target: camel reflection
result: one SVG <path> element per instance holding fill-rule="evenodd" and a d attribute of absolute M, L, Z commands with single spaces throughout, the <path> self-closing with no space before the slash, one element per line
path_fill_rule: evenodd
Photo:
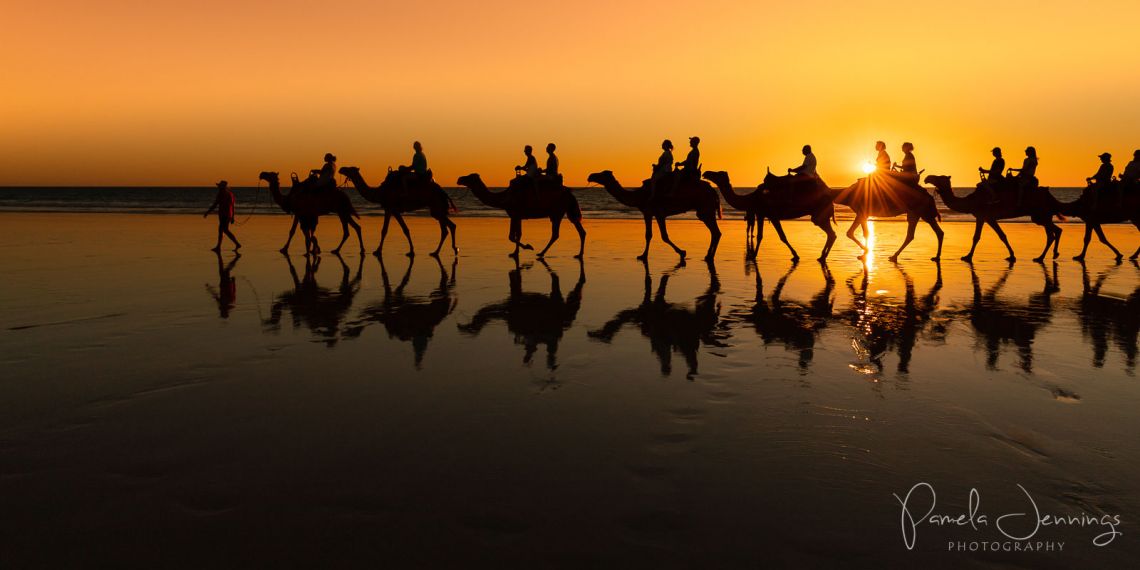
<path fill-rule="evenodd" d="M 509 331 L 514 334 L 514 342 L 525 347 L 524 363 L 529 364 L 539 345 L 546 345 L 546 367 L 553 371 L 557 366 L 557 353 L 558 345 L 564 333 L 573 323 L 581 305 L 583 288 L 586 281 L 583 262 L 579 258 L 579 277 L 574 287 L 568 295 L 563 295 L 558 276 L 543 259 L 538 260 L 550 276 L 551 283 L 549 294 L 523 291 L 522 284 L 523 269 L 529 270 L 533 264 L 520 265 L 516 256 L 515 267 L 508 273 L 509 285 L 509 294 L 507 298 L 499 302 L 486 305 L 477 312 L 469 323 L 458 325 L 459 330 L 467 334 L 478 335 L 486 325 L 495 320 L 501 320 L 505 322 Z"/>
<path fill-rule="evenodd" d="M 1053 308 L 1051 299 L 1059 290 L 1056 274 L 1057 266 L 1054 262 L 1051 274 L 1042 263 L 1041 269 L 1044 280 L 1043 291 L 1030 294 L 1026 303 L 1016 303 L 997 297 L 1012 273 L 1012 265 L 1006 268 L 998 279 L 988 289 L 983 290 L 974 265 L 970 264 L 973 295 L 971 303 L 962 311 L 975 330 L 978 339 L 983 342 L 986 353 L 986 368 L 996 370 L 1002 345 L 1013 343 L 1019 355 L 1019 368 L 1028 373 L 1032 373 L 1033 357 L 1033 343 L 1036 336 L 1051 320 Z"/>
<path fill-rule="evenodd" d="M 590 337 L 609 343 L 625 324 L 633 324 L 639 327 L 643 336 L 650 340 L 651 349 L 659 360 L 662 374 L 668 376 L 672 370 L 672 352 L 682 353 L 687 365 L 687 377 L 691 379 L 698 372 L 698 351 L 702 343 L 720 347 L 724 346 L 716 329 L 719 320 L 720 308 L 718 297 L 720 286 L 714 264 L 708 260 L 709 285 L 705 292 L 696 298 L 693 309 L 665 300 L 669 277 L 685 265 L 683 261 L 671 271 L 661 276 L 656 294 L 652 294 L 652 281 L 647 263 L 643 261 L 644 273 L 644 294 L 642 302 L 638 306 L 621 311 L 597 330 L 588 332 Z"/>
<path fill-rule="evenodd" d="M 286 253 L 285 257 L 295 289 L 277 295 L 270 309 L 270 316 L 263 323 L 267 331 L 280 331 L 280 324 L 284 311 L 288 310 L 292 318 L 293 328 L 304 326 L 329 347 L 334 346 L 342 337 L 341 324 L 352 305 L 354 296 L 359 292 L 363 262 L 362 257 L 355 276 L 350 280 L 350 270 L 341 255 L 334 255 L 342 267 L 342 279 L 336 291 L 318 285 L 316 276 L 321 260 L 321 256 L 308 256 L 305 260 L 304 278 L 299 278 L 291 258 Z"/>
<path fill-rule="evenodd" d="M 1129 373 L 1135 370 L 1138 348 L 1138 332 L 1140 332 L 1140 284 L 1136 285 L 1131 293 L 1126 297 L 1111 296 L 1100 292 L 1108 277 L 1119 269 L 1119 265 L 1097 275 L 1095 281 L 1091 279 L 1086 265 L 1082 263 L 1082 275 L 1083 287 L 1081 296 L 1074 308 L 1079 318 L 1082 334 L 1093 346 L 1093 365 L 1097 368 L 1103 368 L 1110 343 L 1114 343 L 1125 358 L 1126 368 Z M 1135 267 L 1140 270 L 1140 266 L 1133 261 Z"/>
<path fill-rule="evenodd" d="M 736 309 L 730 313 L 732 319 L 751 325 L 766 345 L 777 343 L 783 344 L 787 350 L 799 352 L 798 365 L 802 372 L 806 372 L 813 360 L 815 343 L 821 331 L 826 328 L 832 317 L 835 281 L 826 263 L 820 263 L 824 284 L 822 289 L 806 302 L 790 301 L 783 298 L 783 291 L 788 280 L 798 267 L 798 263 L 793 263 L 786 273 L 779 279 L 770 296 L 765 298 L 761 273 L 753 261 L 746 265 L 746 272 L 756 271 L 756 290 L 754 302 L 749 306 Z"/>
<path fill-rule="evenodd" d="M 853 369 L 868 375 L 874 375 L 883 371 L 882 357 L 893 351 L 898 353 L 897 371 L 902 374 L 908 373 L 914 347 L 919 336 L 925 333 L 935 340 L 944 338 L 946 333 L 945 323 L 933 318 L 939 303 L 939 293 L 942 287 L 941 264 L 936 264 L 936 280 L 927 293 L 920 297 L 917 293 L 913 279 L 900 265 L 893 264 L 903 278 L 905 292 L 903 301 L 875 292 L 869 294 L 869 271 L 865 265 L 858 289 L 854 285 L 856 275 L 847 279 L 846 284 L 852 296 L 852 306 L 840 315 L 854 328 L 853 346 L 860 362 L 851 365 Z"/>
<path fill-rule="evenodd" d="M 393 289 L 382 257 L 378 255 L 384 291 L 383 299 L 362 309 L 357 319 L 349 324 L 345 332 L 346 337 L 358 337 L 367 326 L 374 323 L 382 323 L 389 337 L 412 343 L 415 368 L 421 369 L 425 352 L 437 326 L 451 314 L 458 302 L 454 294 L 458 258 L 453 259 L 450 278 L 438 256 L 432 256 L 438 265 L 440 276 L 437 288 L 426 297 L 407 295 L 405 291 L 411 276 L 415 258 L 411 256 L 400 283 Z"/>
<path fill-rule="evenodd" d="M 232 272 L 241 256 L 238 252 L 228 264 L 223 264 L 221 252 L 215 252 L 217 257 L 218 283 L 216 288 L 208 284 L 204 285 L 208 292 L 214 299 L 217 304 L 220 318 L 228 319 L 230 311 L 236 306 L 236 279 L 232 276 Z"/>

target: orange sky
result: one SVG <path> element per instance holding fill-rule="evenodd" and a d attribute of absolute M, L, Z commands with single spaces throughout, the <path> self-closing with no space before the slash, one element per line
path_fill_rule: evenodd
<path fill-rule="evenodd" d="M 954 175 L 957 184 L 972 184 L 994 145 L 1004 146 L 1011 167 L 1020 162 L 1026 144 L 1036 144 L 1041 158 L 1040 180 L 1050 186 L 1078 185 L 1097 168 L 1097 153 L 1108 150 L 1121 170 L 1140 143 L 1140 53 L 1132 27 L 1140 20 L 1137 0 L 1071 2 L 1007 0 L 997 3 L 968 0 L 897 3 L 838 1 L 768 2 L 712 0 L 699 2 L 595 0 L 573 2 L 420 0 L 396 7 L 372 0 L 315 3 L 298 1 L 40 0 L 6 6 L 4 50 L 0 50 L 0 185 L 208 185 L 222 177 L 237 185 L 255 185 L 259 170 L 300 171 L 317 166 L 326 150 L 377 180 L 385 167 L 409 162 L 412 140 L 422 140 L 438 181 L 450 186 L 458 175 L 478 171 L 491 183 L 504 184 L 521 158 L 521 146 L 556 142 L 568 184 L 581 185 L 590 171 L 612 169 L 628 185 L 646 176 L 664 137 L 672 138 L 682 159 L 687 135 L 700 135 L 705 169 L 728 170 L 738 184 L 756 183 L 768 164 L 779 170 L 799 163 L 802 143 L 814 145 L 824 179 L 835 186 L 852 182 L 876 139 L 886 140 L 894 157 L 902 140 L 914 142 L 920 169 Z"/>

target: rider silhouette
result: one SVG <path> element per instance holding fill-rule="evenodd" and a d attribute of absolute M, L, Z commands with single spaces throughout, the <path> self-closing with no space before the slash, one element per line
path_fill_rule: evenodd
<path fill-rule="evenodd" d="M 877 141 L 875 144 L 875 148 L 877 152 L 876 161 L 876 171 L 881 172 L 885 172 L 890 171 L 892 162 L 886 150 L 886 144 L 882 141 Z"/>
<path fill-rule="evenodd" d="M 1026 157 L 1021 168 L 1009 168 L 1010 173 L 1016 173 L 1016 178 L 1018 182 L 1017 204 L 1018 208 L 1022 205 L 1025 192 L 1037 187 L 1038 181 L 1035 174 L 1038 164 L 1038 160 L 1035 147 L 1030 146 L 1025 149 Z"/>
<path fill-rule="evenodd" d="M 793 168 L 788 168 L 788 173 L 804 178 L 814 178 L 818 177 L 817 170 L 817 160 L 810 145 L 803 145 L 802 152 L 804 159 L 800 166 Z"/>
<path fill-rule="evenodd" d="M 985 174 L 982 186 L 988 193 L 988 200 L 992 203 L 998 201 L 996 192 L 997 186 L 1003 178 L 1002 174 L 1005 169 L 1005 162 L 1000 147 L 993 147 L 992 152 L 994 159 L 988 171 L 985 167 L 979 167 L 979 172 Z"/>
<path fill-rule="evenodd" d="M 1098 170 L 1093 176 L 1086 178 L 1090 188 L 1093 190 L 1092 197 L 1094 209 L 1099 201 L 1099 194 L 1105 191 L 1108 187 L 1113 175 L 1114 167 L 1111 162 L 1111 154 L 1106 152 L 1098 156 L 1102 162 Z"/>

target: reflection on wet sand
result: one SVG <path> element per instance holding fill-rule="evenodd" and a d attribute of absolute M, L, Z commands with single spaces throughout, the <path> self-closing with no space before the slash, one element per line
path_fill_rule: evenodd
<path fill-rule="evenodd" d="M 624 324 L 635 324 L 640 328 L 642 335 L 649 339 L 652 351 L 656 354 L 660 362 L 662 374 L 668 376 L 672 370 L 672 352 L 682 353 L 687 365 L 687 377 L 691 379 L 698 371 L 698 351 L 702 342 L 707 345 L 723 347 L 717 327 L 720 317 L 720 305 L 718 299 L 720 284 L 714 264 L 710 261 L 706 262 L 709 275 L 709 286 L 703 294 L 697 297 L 692 309 L 665 300 L 669 278 L 686 265 L 683 261 L 672 270 L 661 276 L 656 294 L 652 294 L 652 282 L 647 262 L 643 261 L 644 273 L 644 296 L 640 305 L 619 312 L 599 329 L 588 333 L 590 337 L 609 344 Z"/>
<path fill-rule="evenodd" d="M 486 305 L 479 309 L 469 323 L 458 325 L 460 331 L 477 336 L 487 324 L 497 320 L 504 320 L 509 331 L 514 334 L 514 342 L 525 347 L 524 363 L 530 363 L 539 345 L 546 345 L 546 367 L 553 371 L 557 366 L 557 350 L 564 333 L 573 323 L 581 306 L 583 288 L 586 281 L 584 263 L 579 258 L 579 277 L 574 287 L 568 295 L 564 296 L 561 290 L 559 277 L 543 259 L 537 260 L 549 274 L 551 283 L 549 294 L 523 291 L 522 278 L 524 270 L 530 270 L 533 264 L 520 265 L 516 256 L 514 269 L 508 272 L 509 292 L 507 299 Z"/>
<path fill-rule="evenodd" d="M 427 297 L 407 295 L 405 291 L 411 276 L 415 258 L 409 256 L 407 267 L 399 284 L 393 289 L 382 257 L 378 257 L 384 291 L 384 298 L 363 308 L 356 319 L 347 325 L 344 337 L 358 337 L 367 326 L 376 323 L 383 324 L 389 338 L 412 343 L 414 354 L 414 362 L 417 370 L 421 368 L 425 352 L 437 326 L 451 314 L 458 301 L 454 293 L 458 258 L 453 258 L 450 277 L 438 256 L 432 256 L 438 266 L 440 275 L 437 287 Z"/>
<path fill-rule="evenodd" d="M 807 371 L 814 356 L 814 346 L 821 331 L 828 326 L 831 319 L 834 302 L 833 296 L 835 281 L 826 263 L 820 263 L 824 283 L 823 288 L 806 302 L 783 299 L 783 291 L 788 280 L 798 267 L 799 263 L 792 263 L 785 274 L 779 279 L 769 298 L 765 298 L 761 273 L 753 260 L 745 265 L 745 273 L 755 272 L 756 291 L 754 301 L 747 306 L 733 309 L 726 321 L 739 322 L 753 327 L 765 344 L 782 343 L 787 350 L 799 352 L 798 365 L 802 373 Z"/>
<path fill-rule="evenodd" d="M 1082 262 L 1082 295 L 1076 303 L 1074 309 L 1078 316 L 1082 333 L 1085 339 L 1092 344 L 1093 352 L 1093 367 L 1103 368 L 1109 344 L 1114 342 L 1125 358 L 1126 368 L 1129 373 L 1135 370 L 1138 347 L 1138 331 L 1140 331 L 1140 282 L 1126 298 L 1102 294 L 1101 290 L 1108 278 L 1119 270 L 1122 266 L 1116 265 L 1098 274 L 1095 280 L 1090 277 L 1087 265 Z M 1140 268 L 1134 259 L 1131 263 L 1136 269 Z"/>
<path fill-rule="evenodd" d="M 883 370 L 882 357 L 893 350 L 899 354 L 897 369 L 902 374 L 908 373 L 914 347 L 920 334 L 927 333 L 934 339 L 944 339 L 946 332 L 946 323 L 932 318 L 939 304 L 939 293 L 943 285 L 941 264 L 936 264 L 936 280 L 927 293 L 919 298 L 917 294 L 913 279 L 899 264 L 893 263 L 894 267 L 904 279 L 905 295 L 902 304 L 895 298 L 868 292 L 870 272 L 866 265 L 861 273 L 846 279 L 846 285 L 852 297 L 851 307 L 840 314 L 840 318 L 854 327 L 852 345 L 859 360 L 850 366 L 857 371 L 870 376 L 877 381 L 879 373 Z M 854 281 L 861 274 L 860 286 L 855 288 Z"/>
<path fill-rule="evenodd" d="M 977 344 L 984 345 L 986 353 L 986 367 L 990 370 L 996 370 L 1002 344 L 1012 343 L 1017 349 L 1020 361 L 1019 366 L 1024 372 L 1031 373 L 1033 362 L 1033 342 L 1038 333 L 1051 321 L 1053 308 L 1051 300 L 1053 295 L 1060 291 L 1056 278 L 1057 264 L 1052 263 L 1052 273 L 1042 263 L 1041 268 L 1044 282 L 1042 290 L 1030 294 L 1026 303 L 1020 304 L 998 298 L 1012 272 L 1012 264 L 1004 270 L 1000 277 L 987 289 L 983 290 L 975 266 L 970 263 L 970 271 L 973 295 L 972 300 L 961 313 L 968 318 L 976 333 Z"/>
<path fill-rule="evenodd" d="M 208 284 L 204 285 L 217 304 L 220 318 L 228 319 L 230 311 L 236 306 L 236 279 L 232 276 L 232 272 L 241 256 L 240 252 L 236 253 L 231 261 L 227 264 L 223 264 L 221 252 L 215 252 L 217 258 L 218 284 L 216 288 Z"/>
<path fill-rule="evenodd" d="M 340 255 L 333 255 L 342 266 L 342 277 L 338 288 L 334 291 L 319 285 L 316 278 L 322 256 L 306 256 L 304 278 L 299 278 L 291 258 L 286 253 L 285 257 L 295 289 L 277 295 L 270 309 L 270 317 L 263 322 L 265 330 L 275 332 L 280 329 L 280 322 L 285 310 L 289 310 L 294 328 L 304 326 L 329 347 L 333 347 L 344 335 L 341 325 L 352 305 L 354 296 L 359 292 L 363 266 L 363 258 L 361 258 L 354 278 L 350 278 L 350 268 Z"/>

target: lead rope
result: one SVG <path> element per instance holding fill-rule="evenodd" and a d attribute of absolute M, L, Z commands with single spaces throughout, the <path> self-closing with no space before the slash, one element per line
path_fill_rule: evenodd
<path fill-rule="evenodd" d="M 235 221 L 235 225 L 242 226 L 249 221 L 256 210 L 259 200 L 261 190 L 262 186 L 261 183 L 261 179 L 259 178 L 254 201 L 245 219 L 240 222 Z"/>

